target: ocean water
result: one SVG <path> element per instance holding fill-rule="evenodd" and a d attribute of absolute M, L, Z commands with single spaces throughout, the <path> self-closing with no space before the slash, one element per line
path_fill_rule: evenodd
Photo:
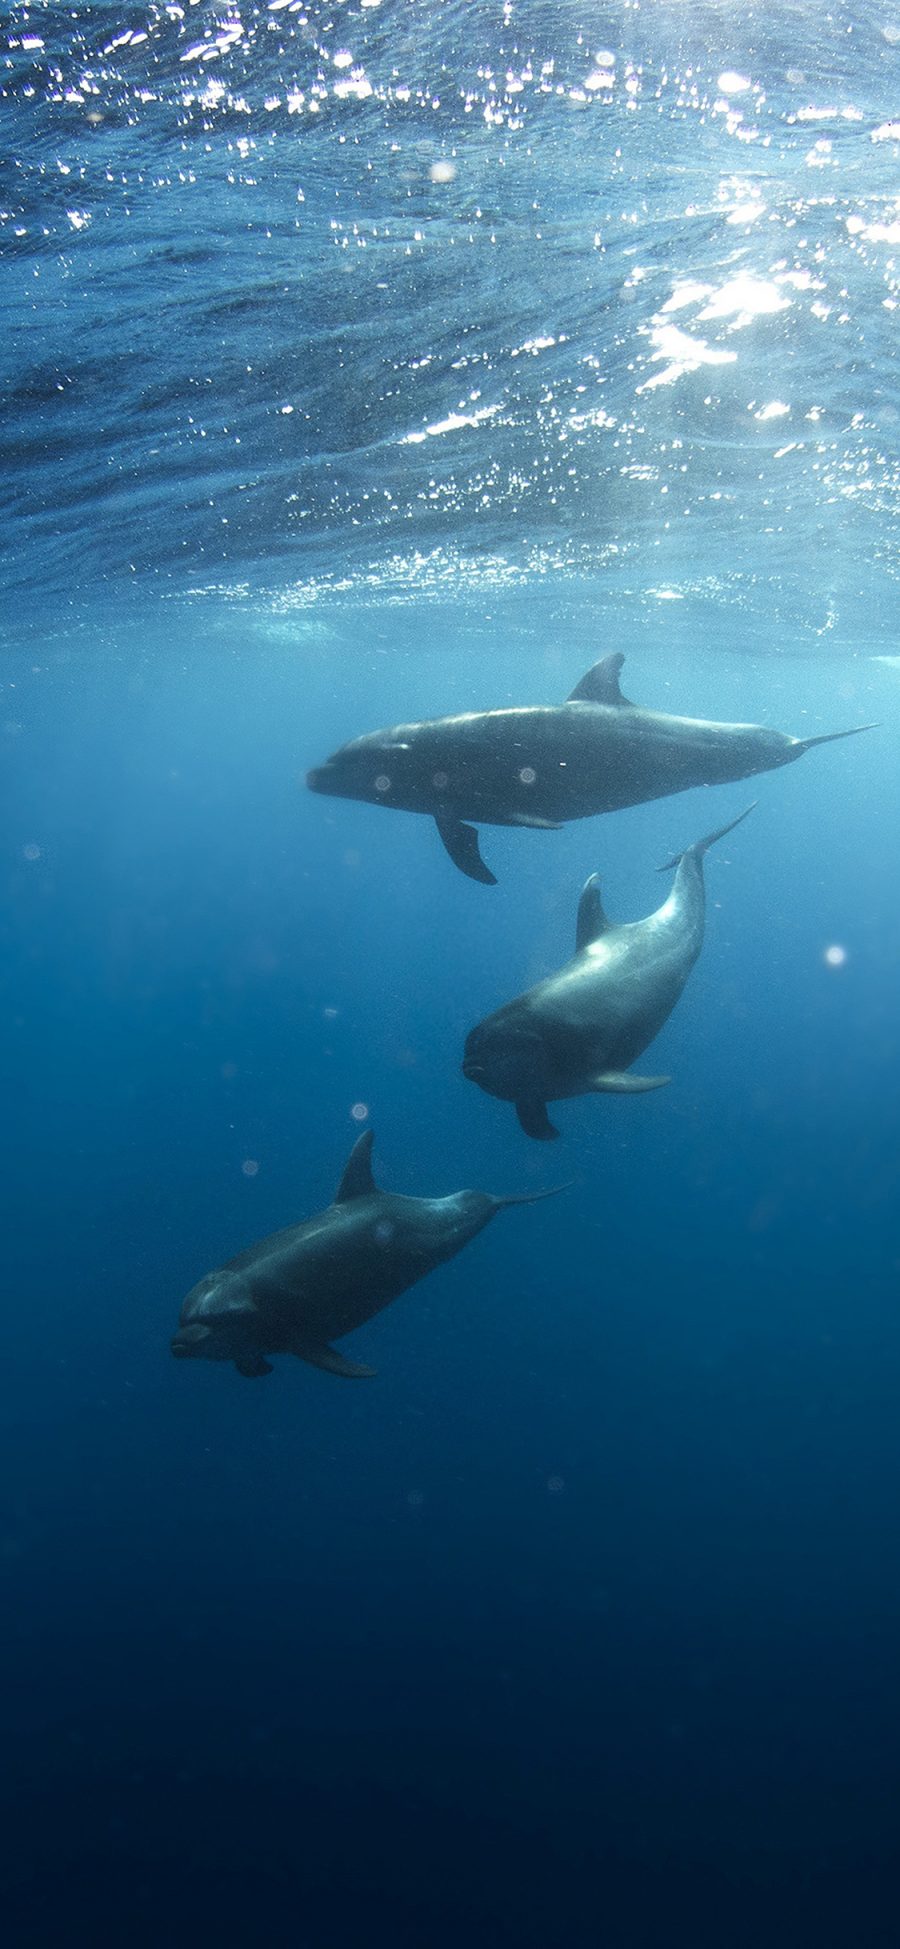
<path fill-rule="evenodd" d="M 715 0 L 360 0 L 360 4 L 7 0 L 0 35 L 0 680 L 4 1379 L 0 1423 L 3 1703 L 2 1930 L 15 1944 L 608 1949 L 895 1949 L 900 1805 L 898 769 L 900 13 L 890 0 L 726 6 Z M 688 793 L 552 833 L 481 830 L 496 889 L 457 874 L 428 820 L 307 793 L 305 771 L 366 728 L 472 708 L 561 701 L 598 656 L 624 650 L 626 693 L 650 707 L 813 734 L 873 721 L 879 728 L 753 782 Z M 168 1352 L 183 1296 L 207 1268 L 330 1202 L 354 1137 L 372 1127 L 377 1181 L 392 1191 L 568 1189 L 554 1201 L 505 1213 L 473 1244 L 343 1344 L 379 1376 L 345 1383 L 284 1356 L 264 1383 Z M 636 918 L 660 903 L 660 863 L 758 797 L 752 817 L 708 856 L 706 945 L 679 1006 L 639 1068 L 672 1072 L 671 1087 L 647 1098 L 588 1097 L 557 1106 L 561 1142 L 541 1147 L 459 1073 L 472 1023 L 570 955 L 580 886 L 597 869 L 613 918 Z"/>

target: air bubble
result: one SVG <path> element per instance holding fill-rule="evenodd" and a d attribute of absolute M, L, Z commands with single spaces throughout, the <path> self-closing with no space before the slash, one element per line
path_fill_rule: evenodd
<path fill-rule="evenodd" d="M 526 766 L 520 770 L 518 776 L 521 783 L 530 786 L 536 782 L 537 776 L 535 769 L 530 766 Z"/>
<path fill-rule="evenodd" d="M 381 773 L 376 776 L 374 780 L 374 786 L 376 791 L 383 794 L 389 791 L 391 782 L 390 778 L 387 774 Z"/>

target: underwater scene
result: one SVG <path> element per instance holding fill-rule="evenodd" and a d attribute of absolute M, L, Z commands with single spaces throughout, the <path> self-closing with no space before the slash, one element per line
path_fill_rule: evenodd
<path fill-rule="evenodd" d="M 10 1945 L 281 1945 L 311 1949 L 898 1949 L 900 1800 L 900 742 L 900 9 L 890 0 L 618 0 L 8 0 L 0 12 L 0 708 L 4 1377 L 0 1415 L 3 1727 L 0 1929 Z"/>

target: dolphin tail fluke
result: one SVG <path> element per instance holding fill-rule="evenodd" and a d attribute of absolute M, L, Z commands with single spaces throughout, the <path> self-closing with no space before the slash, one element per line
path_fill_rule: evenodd
<path fill-rule="evenodd" d="M 755 807 L 758 801 L 754 801 L 742 813 L 722 827 L 714 831 L 674 856 L 657 870 L 668 871 L 677 867 L 683 859 L 691 857 L 700 862 L 709 848 L 729 833 L 745 819 Z"/>
<path fill-rule="evenodd" d="M 789 760 L 792 761 L 814 747 L 860 734 L 871 729 L 879 728 L 877 722 L 834 733 L 814 735 L 806 738 L 794 740 L 789 753 Z"/>
<path fill-rule="evenodd" d="M 494 1206 L 498 1211 L 516 1205 L 528 1205 L 557 1195 L 573 1187 L 570 1182 L 545 1189 L 505 1195 L 492 1194 Z"/>

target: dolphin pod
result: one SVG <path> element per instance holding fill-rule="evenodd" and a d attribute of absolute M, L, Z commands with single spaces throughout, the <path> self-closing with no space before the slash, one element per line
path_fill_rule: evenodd
<path fill-rule="evenodd" d="M 307 778 L 313 791 L 431 814 L 451 859 L 469 878 L 496 883 L 481 856 L 476 822 L 546 828 L 704 785 L 733 781 L 792 763 L 808 749 L 874 726 L 800 738 L 755 725 L 714 723 L 649 711 L 628 702 L 618 685 L 623 655 L 605 657 L 584 676 L 563 705 L 468 713 L 367 734 L 344 746 Z M 549 1190 L 499 1197 L 473 1190 L 431 1200 L 379 1191 L 371 1171 L 372 1133 L 365 1133 L 352 1149 L 333 1203 L 325 1211 L 262 1240 L 198 1282 L 185 1298 L 171 1349 L 176 1358 L 230 1362 L 248 1379 L 272 1372 L 269 1356 L 287 1352 L 334 1375 L 362 1378 L 375 1370 L 346 1358 L 332 1343 L 369 1320 L 434 1268 L 455 1256 L 503 1207 L 555 1195 Z M 532 1139 L 556 1138 L 546 1104 L 587 1093 L 639 1093 L 658 1088 L 670 1078 L 634 1073 L 631 1066 L 654 1039 L 676 1004 L 702 947 L 705 920 L 704 861 L 706 851 L 746 817 L 751 807 L 668 862 L 676 877 L 664 905 L 638 922 L 611 924 L 603 909 L 597 874 L 588 879 L 579 901 L 575 954 L 561 969 L 482 1020 L 466 1038 L 462 1072 L 488 1094 L 514 1103 L 522 1129 Z"/>
<path fill-rule="evenodd" d="M 815 746 L 857 734 L 870 726 L 800 738 L 755 725 L 718 723 L 645 710 L 623 696 L 618 682 L 625 655 L 616 652 L 592 666 L 562 705 L 495 709 L 441 718 L 368 733 L 341 747 L 325 764 L 307 773 L 307 783 L 312 791 L 432 815 L 447 853 L 462 872 L 483 884 L 497 884 L 480 853 L 476 823 L 554 829 L 567 822 L 606 813 L 696 787 L 736 781 L 790 764 Z"/>
<path fill-rule="evenodd" d="M 263 1377 L 273 1371 L 266 1355 L 288 1353 L 333 1374 L 348 1378 L 372 1377 L 376 1370 L 348 1359 L 330 1343 L 362 1325 L 437 1266 L 458 1254 L 502 1209 L 556 1195 L 553 1190 L 499 1196 L 467 1189 L 442 1198 L 420 1198 L 380 1192 L 371 1171 L 372 1131 L 367 1131 L 354 1144 L 333 1202 L 325 1211 L 268 1237 L 201 1279 L 186 1297 L 171 1348 L 176 1357 L 232 1362 L 245 1378 Z"/>
<path fill-rule="evenodd" d="M 587 881 L 579 902 L 575 955 L 564 967 L 482 1021 L 468 1036 L 462 1066 L 464 1075 L 489 1094 L 514 1102 L 521 1126 L 530 1137 L 549 1140 L 559 1135 L 547 1115 L 547 1102 L 596 1092 L 637 1093 L 665 1086 L 669 1077 L 633 1075 L 629 1067 L 654 1039 L 675 1006 L 703 945 L 705 914 L 703 862 L 706 851 L 748 816 L 751 806 L 728 824 L 692 845 L 668 865 L 678 868 L 671 894 L 661 907 L 639 922 L 613 925 L 603 910 L 596 873 Z"/>

